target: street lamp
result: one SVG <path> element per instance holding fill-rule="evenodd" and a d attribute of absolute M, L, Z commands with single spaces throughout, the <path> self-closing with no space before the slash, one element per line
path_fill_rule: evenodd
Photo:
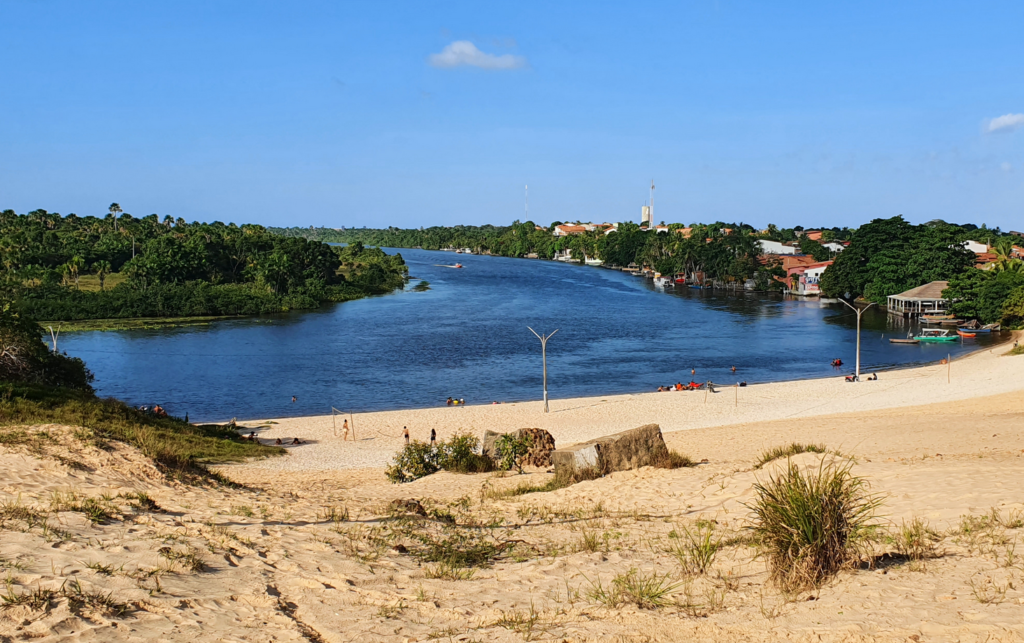
<path fill-rule="evenodd" d="M 853 310 L 857 316 L 857 333 L 856 356 L 856 360 L 855 381 L 859 381 L 860 371 L 860 351 L 861 341 L 860 337 L 861 321 L 861 314 L 868 309 L 874 302 L 869 303 L 865 308 L 858 308 L 852 305 L 844 299 L 840 298 L 839 300 Z M 850 298 L 850 293 L 846 293 L 846 297 Z"/>
<path fill-rule="evenodd" d="M 548 400 L 547 381 L 546 356 L 546 343 L 554 334 L 558 332 L 558 329 L 547 335 L 543 335 L 539 334 L 531 328 L 527 328 L 541 341 L 542 347 L 543 377 L 543 391 L 544 409 L 545 413 L 549 412 Z"/>

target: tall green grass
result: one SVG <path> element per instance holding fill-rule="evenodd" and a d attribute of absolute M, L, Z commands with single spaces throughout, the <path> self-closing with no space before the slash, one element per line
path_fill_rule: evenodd
<path fill-rule="evenodd" d="M 160 418 L 143 412 L 115 399 L 99 399 L 87 393 L 40 386 L 0 383 L 0 426 L 15 426 L 39 424 L 60 424 L 89 429 L 92 439 L 101 445 L 104 440 L 120 441 L 134 446 L 151 459 L 166 473 L 179 478 L 194 476 L 213 477 L 202 465 L 245 460 L 249 458 L 285 454 L 285 449 L 242 440 L 236 431 L 229 427 L 217 425 L 192 425 L 176 418 Z"/>
<path fill-rule="evenodd" d="M 764 482 L 757 482 L 754 486 L 756 496 L 750 507 L 754 513 L 753 528 L 760 553 L 766 560 L 771 580 L 784 591 L 799 591 L 818 587 L 857 559 L 860 546 L 869 534 L 872 520 L 882 500 L 869 493 L 867 482 L 851 473 L 852 463 L 823 462 L 816 470 L 801 471 L 794 463 Z"/>

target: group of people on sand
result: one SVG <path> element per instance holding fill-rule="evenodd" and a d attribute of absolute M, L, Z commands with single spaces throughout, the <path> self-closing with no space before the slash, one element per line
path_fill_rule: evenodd
<path fill-rule="evenodd" d="M 403 425 L 403 436 L 406 446 L 410 446 L 410 433 L 407 427 Z M 433 446 L 436 444 L 436 429 L 432 428 L 430 432 L 430 445 Z"/>
<path fill-rule="evenodd" d="M 704 384 L 702 384 L 692 381 L 688 384 L 684 384 L 678 381 L 676 385 L 659 386 L 657 390 L 659 392 L 677 391 L 698 390 L 704 387 Z"/>
<path fill-rule="evenodd" d="M 244 440 L 259 443 L 261 443 L 254 430 L 248 435 L 241 438 Z M 287 445 L 300 445 L 304 444 L 297 436 Z M 282 438 L 277 438 L 275 441 L 275 445 L 280 446 L 286 445 L 286 443 Z"/>
<path fill-rule="evenodd" d="M 464 398 L 458 398 L 448 397 L 446 401 L 446 405 L 449 406 L 465 405 L 466 403 Z"/>

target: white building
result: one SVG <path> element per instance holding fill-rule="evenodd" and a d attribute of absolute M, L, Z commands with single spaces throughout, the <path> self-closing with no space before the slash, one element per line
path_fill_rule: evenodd
<path fill-rule="evenodd" d="M 827 249 L 831 252 L 837 253 L 842 252 L 845 248 L 845 246 L 839 243 L 835 242 L 829 242 L 827 243 L 823 243 L 822 246 Z"/>
<path fill-rule="evenodd" d="M 980 243 L 972 240 L 968 240 L 963 242 L 962 246 L 969 250 L 975 254 L 980 254 L 988 252 L 988 247 L 986 244 Z"/>
<path fill-rule="evenodd" d="M 650 206 L 644 205 L 641 210 L 641 225 L 646 224 L 650 225 L 652 222 L 653 214 Z"/>
<path fill-rule="evenodd" d="M 778 242 L 769 240 L 759 240 L 759 242 L 762 254 L 787 255 L 794 255 L 799 253 L 799 249 L 795 247 Z"/>

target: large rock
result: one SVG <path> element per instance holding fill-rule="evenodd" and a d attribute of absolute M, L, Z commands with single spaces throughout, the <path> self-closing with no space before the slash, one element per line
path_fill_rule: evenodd
<path fill-rule="evenodd" d="M 551 455 L 555 450 L 555 441 L 553 437 L 548 431 L 537 428 L 523 428 L 515 431 L 511 434 L 518 437 L 529 437 L 531 444 L 527 457 L 524 464 L 528 466 L 541 467 L 548 467 L 552 465 Z M 482 446 L 482 454 L 494 460 L 498 458 L 495 447 L 497 441 L 505 434 L 486 430 L 484 434 Z"/>
<path fill-rule="evenodd" d="M 650 424 L 627 431 L 556 450 L 551 455 L 555 470 L 556 476 L 572 476 L 579 471 L 590 470 L 603 475 L 616 471 L 629 470 L 651 465 L 667 456 L 668 451 L 658 424 Z"/>

